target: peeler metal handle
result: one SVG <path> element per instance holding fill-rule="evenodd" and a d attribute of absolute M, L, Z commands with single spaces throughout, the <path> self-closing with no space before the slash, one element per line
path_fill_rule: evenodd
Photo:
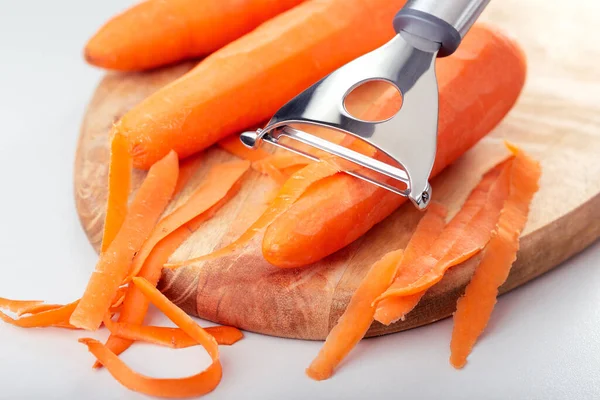
<path fill-rule="evenodd" d="M 437 57 L 444 57 L 450 55 L 458 48 L 462 39 L 491 0 L 409 0 L 396 16 L 393 22 L 395 31 L 418 48 L 418 42 L 423 39 L 441 44 Z"/>

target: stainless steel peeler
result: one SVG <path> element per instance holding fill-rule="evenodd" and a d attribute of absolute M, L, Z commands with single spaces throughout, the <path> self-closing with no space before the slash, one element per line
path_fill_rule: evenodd
<path fill-rule="evenodd" d="M 426 208 L 431 198 L 431 187 L 428 181 L 435 160 L 438 117 L 438 88 L 435 73 L 435 58 L 451 55 L 458 47 L 462 39 L 490 0 L 409 0 L 394 18 L 393 23 L 397 35 L 385 45 L 347 64 L 316 83 L 287 103 L 275 114 L 264 129 L 243 133 L 240 140 L 250 148 L 257 147 L 264 141 L 316 160 L 317 156 L 282 142 L 283 137 L 306 144 L 375 172 L 384 179 L 373 178 L 372 174 L 361 173 L 356 168 L 345 172 L 409 198 L 420 209 Z M 373 122 L 361 120 L 350 115 L 344 104 L 346 97 L 355 88 L 371 80 L 383 80 L 395 86 L 402 96 L 402 106 L 395 116 L 383 121 Z M 390 158 L 385 162 L 365 155 L 297 128 L 304 124 L 320 126 L 340 131 L 363 140 Z"/>

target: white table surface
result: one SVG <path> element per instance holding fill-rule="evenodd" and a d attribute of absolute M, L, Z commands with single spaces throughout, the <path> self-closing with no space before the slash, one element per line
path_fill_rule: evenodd
<path fill-rule="evenodd" d="M 335 398 L 474 399 L 600 399 L 600 242 L 553 271 L 500 299 L 487 331 L 474 350 L 465 369 L 457 372 L 448 363 L 451 320 L 407 332 L 363 341 L 331 381 L 314 382 L 303 374 L 321 343 L 280 339 L 247 333 L 245 339 L 232 347 L 222 347 L 223 381 L 207 399 L 331 399 Z M 80 54 L 87 38 L 109 17 L 129 4 L 127 0 L 61 0 L 15 1 L 0 1 L 0 228 L 0 296 L 12 298 L 68 302 L 80 296 L 97 258 L 77 220 L 72 193 L 73 160 L 80 122 L 87 103 L 103 72 L 85 64 Z M 145 397 L 124 389 L 104 371 L 91 371 L 92 357 L 76 339 L 83 333 L 58 330 L 24 330 L 0 323 L 0 399 L 124 399 Z M 198 348 L 174 351 L 139 344 L 124 354 L 124 359 L 139 371 L 156 376 L 180 376 L 196 372 L 208 365 L 208 357 Z M 167 323 L 156 313 L 154 323 Z"/>

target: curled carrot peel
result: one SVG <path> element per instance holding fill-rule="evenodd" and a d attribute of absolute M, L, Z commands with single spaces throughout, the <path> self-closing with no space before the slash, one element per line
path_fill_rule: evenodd
<path fill-rule="evenodd" d="M 193 156 L 181 162 L 180 162 L 178 178 L 174 191 L 173 196 L 178 195 L 185 187 L 200 167 L 203 160 L 203 154 L 201 153 Z"/>
<path fill-rule="evenodd" d="M 219 147 L 236 156 L 242 159 L 247 160 L 253 162 L 257 162 L 270 156 L 270 154 L 264 150 L 260 148 L 252 149 L 246 147 L 241 141 L 238 135 L 231 135 L 219 141 L 218 144 Z"/>
<path fill-rule="evenodd" d="M 434 270 L 445 270 L 466 260 L 479 252 L 488 242 L 498 218 L 499 212 L 508 193 L 509 163 L 505 162 L 487 172 L 476 188 L 470 194 L 462 208 L 446 226 L 432 245 L 428 253 L 403 266 L 402 271 L 398 278 L 376 301 L 378 308 L 375 319 L 383 323 L 395 321 L 402 318 L 416 306 L 425 293 L 425 289 L 407 292 L 405 288 L 409 287 Z"/>
<path fill-rule="evenodd" d="M 122 134 L 115 131 L 112 136 L 110 148 L 110 154 L 107 207 L 104 225 L 104 229 L 101 250 L 102 252 L 106 251 L 119 231 L 126 217 L 128 208 L 128 198 L 130 191 L 132 164 L 132 159 L 129 153 L 127 138 Z"/>
<path fill-rule="evenodd" d="M 432 202 L 424 216 L 420 220 L 404 251 L 404 255 L 397 271 L 394 282 L 411 282 L 413 271 L 407 268 L 413 261 L 427 253 L 445 226 L 445 219 L 447 215 L 447 208 L 438 203 Z M 396 310 L 402 306 L 402 302 L 396 302 L 397 298 L 384 299 L 377 304 L 375 315 L 375 319 L 380 322 L 387 325 L 393 322 L 400 311 Z"/>
<path fill-rule="evenodd" d="M 199 344 L 179 328 L 172 328 L 168 327 L 139 325 L 126 323 L 114 322 L 105 317 L 104 323 L 112 334 L 121 338 L 133 341 L 141 341 L 173 348 L 184 348 L 193 346 Z M 213 336 L 219 345 L 231 345 L 243 338 L 242 332 L 237 328 L 226 326 L 218 326 L 214 327 L 204 328 L 206 332 Z"/>
<path fill-rule="evenodd" d="M 328 336 L 317 356 L 306 371 L 308 376 L 316 380 L 323 380 L 328 378 L 333 374 L 334 370 L 353 348 L 364 336 L 372 322 L 375 308 L 371 303 L 391 284 L 403 255 L 402 249 L 387 254 L 372 266 L 354 294 L 346 310 Z"/>
<path fill-rule="evenodd" d="M 214 338 L 191 319 L 187 314 L 172 303 L 149 282 L 142 278 L 134 277 L 133 282 L 147 298 L 181 329 L 195 341 L 203 346 L 212 359 L 211 365 L 199 374 L 184 378 L 172 379 L 151 378 L 137 373 L 132 370 L 104 345 L 93 339 L 79 339 L 88 349 L 107 369 L 116 380 L 129 389 L 149 395 L 170 398 L 178 398 L 198 396 L 211 392 L 220 382 L 222 375 L 222 370 L 219 358 L 218 344 Z"/>
<path fill-rule="evenodd" d="M 0 309 L 4 309 L 18 314 L 22 312 L 22 310 L 26 309 L 30 307 L 39 305 L 44 302 L 40 300 L 13 300 L 5 298 L 0 297 Z"/>
<path fill-rule="evenodd" d="M 163 266 L 171 255 L 177 250 L 202 223 L 210 218 L 240 190 L 239 179 L 248 168 L 249 163 L 245 161 L 236 161 L 213 168 L 209 174 L 206 182 L 193 193 L 186 203 L 158 223 L 151 236 L 145 244 L 134 260 L 134 266 L 130 276 L 139 275 L 155 285 L 159 282 Z M 129 285 L 121 310 L 118 321 L 135 325 L 142 325 L 150 303 L 135 285 Z M 126 350 L 133 342 L 128 339 L 111 335 L 106 342 L 107 348 L 117 355 Z M 141 265 L 141 269 L 137 270 L 136 264 Z M 145 249 L 149 249 L 149 254 L 145 255 Z M 93 367 L 100 367 L 98 361 Z M 188 220 L 189 216 L 195 216 L 192 220 Z"/>
<path fill-rule="evenodd" d="M 228 254 L 240 248 L 250 241 L 256 233 L 268 226 L 279 215 L 284 212 L 314 183 L 339 172 L 340 168 L 333 163 L 325 161 L 313 163 L 308 165 L 288 179 L 279 191 L 276 197 L 265 212 L 236 240 L 232 243 L 212 253 L 199 257 L 172 264 L 166 264 L 165 267 L 172 269 L 198 262 L 218 258 Z"/>
<path fill-rule="evenodd" d="M 212 168 L 204 182 L 199 186 L 185 203 L 168 215 L 159 221 L 146 241 L 134 259 L 131 268 L 130 277 L 136 276 L 142 267 L 147 257 L 155 245 L 171 233 L 186 223 L 208 210 L 226 196 L 229 191 L 235 184 L 247 171 L 250 167 L 250 161 L 233 161 L 220 164 Z"/>
<path fill-rule="evenodd" d="M 56 304 L 35 304 L 30 306 L 19 309 L 16 313 L 18 317 L 20 317 L 27 314 L 37 314 L 41 312 L 52 310 L 62 307 L 62 305 Z"/>
<path fill-rule="evenodd" d="M 172 152 L 150 168 L 148 174 L 137 193 L 132 203 L 128 214 L 119 232 L 107 250 L 102 253 L 79 304 L 70 318 L 70 323 L 77 327 L 89 330 L 96 330 L 100 325 L 104 316 L 109 309 L 116 292 L 121 284 L 126 278 L 135 254 L 142 247 L 171 198 L 178 176 L 178 159 L 176 153 Z"/>
<path fill-rule="evenodd" d="M 461 368 L 466 364 L 467 358 L 478 338 L 487 325 L 496 302 L 499 287 L 506 281 L 512 265 L 516 259 L 519 246 L 519 237 L 526 223 L 531 202 L 538 189 L 538 183 L 541 173 L 540 165 L 529 157 L 523 152 L 511 146 L 511 150 L 516 154 L 511 166 L 509 194 L 500 213 L 496 229 L 484 251 L 481 261 L 476 270 L 462 297 L 457 301 L 457 309 L 454 315 L 454 326 L 452 335 L 450 363 L 457 368 Z"/>
<path fill-rule="evenodd" d="M 69 319 L 80 301 L 76 301 L 60 307 L 19 318 L 20 319 L 14 319 L 5 314 L 0 311 L 0 318 L 5 322 L 19 327 L 26 328 L 48 327 L 52 327 L 75 328 L 69 324 Z"/>

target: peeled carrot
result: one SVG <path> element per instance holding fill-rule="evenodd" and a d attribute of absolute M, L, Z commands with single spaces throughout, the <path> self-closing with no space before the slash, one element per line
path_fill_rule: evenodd
<path fill-rule="evenodd" d="M 254 162 L 259 161 L 270 156 L 270 154 L 263 149 L 259 148 L 255 149 L 250 149 L 244 146 L 240 140 L 239 135 L 232 135 L 219 141 L 218 144 L 219 147 L 236 156 L 240 158 Z"/>
<path fill-rule="evenodd" d="M 322 77 L 359 56 L 382 45 L 395 35 L 391 21 L 406 0 L 321 0 L 306 2 L 270 20 L 251 32 L 212 54 L 186 75 L 152 95 L 132 109 L 116 124 L 118 130 L 128 136 L 135 167 L 147 168 L 173 148 L 182 159 L 199 151 L 228 136 L 266 121 L 286 102 Z"/>
<path fill-rule="evenodd" d="M 175 263 L 165 265 L 166 268 L 175 268 L 206 260 L 215 259 L 230 253 L 240 248 L 250 241 L 256 234 L 270 224 L 279 215 L 290 207 L 313 183 L 338 173 L 340 169 L 335 163 L 327 161 L 321 161 L 310 164 L 292 176 L 283 186 L 279 191 L 278 194 L 264 213 L 236 240 L 230 244 L 218 250 L 203 256 Z"/>
<path fill-rule="evenodd" d="M 470 31 L 455 54 L 439 60 L 436 68 L 440 93 L 438 137 L 438 145 L 433 175 L 437 174 L 471 147 L 499 123 L 513 105 L 522 89 L 525 78 L 526 66 L 524 56 L 517 44 L 495 28 L 477 23 Z M 263 255 L 272 264 L 283 267 L 297 267 L 315 262 L 349 244 L 387 216 L 405 201 L 402 197 L 347 175 L 341 174 L 318 185 L 274 221 L 265 232 L 263 243 Z"/>
<path fill-rule="evenodd" d="M 238 192 L 240 186 L 236 183 L 249 167 L 248 161 L 235 161 L 218 165 L 210 171 L 206 180 L 190 197 L 184 204 L 160 221 L 156 226 L 150 236 L 134 259 L 129 276 L 130 278 L 137 275 L 144 278 L 156 286 L 160 278 L 163 266 L 171 255 L 177 250 L 202 223 L 211 217 Z M 149 301 L 136 286 L 129 285 L 118 321 L 135 325 L 141 325 L 147 313 Z M 127 349 L 132 344 L 132 340 L 112 335 L 107 339 L 106 347 L 118 355 Z M 96 363 L 93 367 L 99 367 L 100 363 Z"/>
<path fill-rule="evenodd" d="M 133 257 L 150 234 L 154 226 L 170 200 L 177 181 L 178 171 L 178 159 L 176 153 L 171 152 L 152 167 L 137 193 L 132 203 L 127 216 L 119 232 L 106 251 L 102 253 L 79 304 L 70 319 L 70 323 L 77 327 L 93 331 L 99 327 L 105 314 L 110 308 L 113 298 L 119 287 L 128 274 Z"/>
<path fill-rule="evenodd" d="M 130 192 L 130 188 L 132 161 L 128 151 L 128 146 L 127 137 L 117 132 L 112 135 L 110 149 L 107 208 L 104 225 L 103 237 L 101 247 L 102 252 L 106 251 L 118 232 L 126 217 L 128 208 L 128 197 Z"/>
<path fill-rule="evenodd" d="M 462 368 L 466 363 L 467 357 L 478 338 L 487 325 L 494 307 L 498 293 L 498 288 L 506 281 L 512 265 L 516 259 L 519 246 L 519 237 L 526 223 L 530 204 L 539 187 L 538 182 L 541 174 L 540 165 L 521 151 L 513 147 L 515 158 L 511 166 L 511 173 L 509 194 L 500 215 L 496 229 L 484 251 L 482 259 L 465 291 L 464 295 L 457 301 L 457 309 L 454 315 L 454 325 L 451 343 L 451 364 L 457 368 Z"/>
<path fill-rule="evenodd" d="M 222 374 L 222 369 L 219 358 L 218 344 L 214 338 L 192 320 L 186 313 L 171 302 L 150 283 L 144 279 L 135 277 L 133 282 L 149 300 L 180 328 L 195 341 L 203 346 L 212 359 L 212 364 L 199 374 L 184 378 L 174 379 L 168 379 L 152 378 L 141 375 L 132 370 L 107 348 L 99 342 L 93 339 L 80 339 L 81 343 L 87 345 L 88 349 L 107 369 L 116 380 L 129 389 L 153 396 L 172 398 L 178 398 L 199 396 L 211 392 L 219 384 Z"/>
<path fill-rule="evenodd" d="M 211 53 L 245 34 L 272 17 L 298 4 L 304 0 L 147 0 L 136 5 L 108 21 L 88 42 L 84 52 L 85 58 L 90 64 L 109 69 L 125 71 L 138 71 L 173 63 L 184 59 L 200 57 Z"/>
<path fill-rule="evenodd" d="M 49 327 L 54 327 L 75 328 L 69 324 L 69 319 L 79 303 L 79 300 L 60 307 L 19 318 L 20 319 L 14 319 L 5 314 L 0 311 L 0 318 L 5 322 L 19 327 L 26 328 Z"/>
<path fill-rule="evenodd" d="M 403 317 L 415 307 L 425 293 L 425 289 L 408 293 L 404 292 L 405 288 L 409 287 L 438 268 L 443 271 L 464 261 L 480 251 L 486 245 L 497 222 L 500 211 L 508 194 L 509 170 L 510 162 L 505 162 L 494 168 L 484 176 L 482 180 L 469 196 L 461 209 L 442 231 L 431 246 L 430 251 L 426 254 L 403 267 L 403 273 L 393 283 L 376 301 L 378 305 L 377 320 L 382 314 L 387 316 L 382 323 L 392 322 Z M 381 300 L 392 300 L 385 303 Z"/>
<path fill-rule="evenodd" d="M 445 226 L 445 220 L 447 213 L 447 209 L 439 203 L 432 202 L 427 211 L 420 221 L 404 251 L 404 255 L 393 282 L 412 282 L 411 276 L 413 272 L 410 268 L 411 264 L 417 259 L 428 253 Z M 398 302 L 396 298 L 384 299 L 378 303 L 375 313 L 374 318 L 381 323 L 388 325 L 397 319 L 397 315 L 403 311 L 397 309 L 402 307 L 403 302 Z"/>
<path fill-rule="evenodd" d="M 328 336 L 317 356 L 306 371 L 307 375 L 316 380 L 323 380 L 328 378 L 332 375 L 334 370 L 350 351 L 364 336 L 372 322 L 375 309 L 372 303 L 392 282 L 403 254 L 402 250 L 398 250 L 386 254 L 383 258 L 372 266 L 354 294 L 346 310 Z"/>
<path fill-rule="evenodd" d="M 110 331 L 112 335 L 125 339 L 133 341 L 142 341 L 163 346 L 174 348 L 184 348 L 197 345 L 198 343 L 183 331 L 179 328 L 175 328 L 156 326 L 150 326 L 138 325 L 127 323 L 114 322 L 107 318 L 103 321 Z M 213 327 L 204 328 L 206 332 L 213 336 L 219 345 L 231 345 L 243 338 L 242 332 L 236 328 L 227 326 L 217 326 Z"/>

